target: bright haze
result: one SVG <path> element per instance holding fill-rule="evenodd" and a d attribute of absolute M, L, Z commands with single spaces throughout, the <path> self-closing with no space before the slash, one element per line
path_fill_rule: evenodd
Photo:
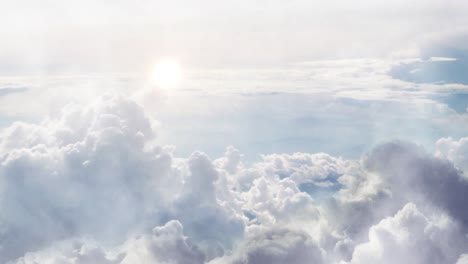
<path fill-rule="evenodd" d="M 0 264 L 253 264 L 468 264 L 468 2 L 464 0 L 386 1 L 381 0 L 327 1 L 323 0 L 153 1 L 103 1 L 16 0 L 0 2 Z"/>

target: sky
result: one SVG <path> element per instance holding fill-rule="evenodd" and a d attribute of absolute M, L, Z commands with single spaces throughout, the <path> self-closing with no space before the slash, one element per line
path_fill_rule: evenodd
<path fill-rule="evenodd" d="M 158 1 L 141 0 L 97 1 L 20 0 L 0 2 L 0 255 L 0 264 L 272 264 L 276 263 L 359 264 L 411 263 L 418 264 L 468 264 L 468 46 L 468 2 L 460 0 L 393 1 L 373 0 L 320 0 Z"/>

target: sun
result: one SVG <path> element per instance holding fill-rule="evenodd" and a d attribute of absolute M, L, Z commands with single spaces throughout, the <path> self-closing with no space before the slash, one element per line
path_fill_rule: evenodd
<path fill-rule="evenodd" d="M 176 61 L 172 60 L 164 60 L 157 63 L 154 68 L 152 72 L 151 79 L 152 83 L 163 89 L 172 89 L 177 87 L 181 80 L 181 70 L 179 65 Z"/>

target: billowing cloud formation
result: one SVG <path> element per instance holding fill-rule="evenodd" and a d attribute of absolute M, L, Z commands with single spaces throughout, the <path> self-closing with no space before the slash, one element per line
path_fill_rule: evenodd
<path fill-rule="evenodd" d="M 18 123 L 3 131 L 1 143 L 2 161 L 0 170 L 2 187 L 1 216 L 2 229 L 1 237 L 5 244 L 1 247 L 0 262 L 14 258 L 32 249 L 38 249 L 56 240 L 77 236 L 89 235 L 104 241 L 118 241 L 124 239 L 128 233 L 144 230 L 175 218 L 180 219 L 189 234 L 200 240 L 213 240 L 223 245 L 231 243 L 230 239 L 242 234 L 243 222 L 228 206 L 219 204 L 214 195 L 214 183 L 218 174 L 204 154 L 195 154 L 188 160 L 176 165 L 168 150 L 149 144 L 154 134 L 149 119 L 145 116 L 141 107 L 134 103 L 121 97 L 106 97 L 85 109 L 72 106 L 65 108 L 60 119 L 47 121 L 40 125 Z M 210 226 L 214 232 L 207 232 Z"/>
<path fill-rule="evenodd" d="M 410 203 L 403 207 L 395 216 L 384 219 L 378 224 L 370 228 L 369 233 L 369 241 L 357 246 L 354 251 L 351 263 L 367 264 L 374 263 L 452 263 L 457 259 L 459 252 L 459 248 L 452 246 L 461 244 L 467 246 L 464 236 L 460 235 L 460 230 L 447 219 L 429 219 L 419 211 L 414 204 Z"/>
<path fill-rule="evenodd" d="M 430 204 L 439 208 L 450 214 L 465 227 L 468 227 L 468 215 L 466 211 L 466 200 L 468 197 L 468 182 L 456 168 L 449 161 L 437 158 L 429 154 L 425 153 L 422 149 L 415 145 L 399 142 L 394 142 L 377 147 L 371 152 L 369 157 L 366 162 L 366 166 L 370 172 L 374 171 L 380 174 L 385 183 L 395 195 L 404 200 L 423 203 L 430 202 Z"/>
<path fill-rule="evenodd" d="M 122 264 L 139 263 L 143 264 L 160 263 L 203 263 L 204 259 L 204 254 L 191 244 L 183 234 L 182 225 L 177 221 L 171 221 L 163 226 L 154 228 L 151 234 L 127 241 L 123 247 L 124 254 L 114 254 L 107 252 L 101 248 L 86 242 L 76 243 L 65 243 L 58 248 L 53 248 L 34 253 L 29 253 L 25 256 L 19 259 L 16 263 L 21 264 L 46 263 L 60 263 L 91 264 L 95 263 L 106 264 L 120 263 Z"/>
<path fill-rule="evenodd" d="M 71 105 L 65 107 L 60 115 L 38 124 L 16 123 L 0 132 L 0 262 L 21 264 L 44 263 L 103 264 L 158 263 L 361 263 L 464 263 L 468 252 L 466 200 L 468 184 L 463 172 L 467 167 L 463 140 L 440 139 L 434 155 L 411 143 L 396 141 L 377 146 L 359 161 L 334 157 L 324 153 L 269 154 L 256 163 L 243 163 L 241 151 L 229 146 L 224 157 L 213 160 L 198 151 L 187 158 L 174 158 L 171 147 L 159 147 L 154 140 L 158 132 L 142 107 L 130 100 L 119 96 L 108 95 L 87 106 Z"/>
<path fill-rule="evenodd" d="M 315 263 L 319 264 L 323 262 L 322 252 L 310 236 L 305 233 L 279 227 L 266 230 L 258 230 L 258 228 L 253 228 L 249 233 L 244 243 L 233 255 L 226 258 L 213 261 L 213 263 L 234 263 L 238 264 L 242 263 L 249 264 L 258 263 L 256 264 L 278 263 Z"/>
<path fill-rule="evenodd" d="M 442 158 L 445 158 L 451 161 L 461 170 L 465 173 L 465 177 L 468 177 L 467 173 L 468 169 L 468 138 L 466 137 L 457 141 L 450 138 L 442 138 L 436 142 L 436 155 Z"/>

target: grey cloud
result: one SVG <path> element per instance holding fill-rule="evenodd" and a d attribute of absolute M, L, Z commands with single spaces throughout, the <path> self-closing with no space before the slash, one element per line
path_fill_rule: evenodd
<path fill-rule="evenodd" d="M 20 258 L 15 261 L 8 263 L 15 264 L 59 263 L 68 264 L 131 264 L 135 263 L 146 264 L 162 263 L 185 264 L 200 264 L 204 263 L 205 255 L 194 245 L 193 245 L 183 233 L 183 226 L 177 221 L 173 220 L 168 222 L 164 225 L 155 227 L 150 234 L 145 234 L 137 238 L 129 239 L 117 247 L 110 250 L 105 249 L 92 241 L 66 241 L 56 244 L 52 247 L 35 252 L 31 252 Z"/>
<path fill-rule="evenodd" d="M 102 248 L 87 242 L 76 242 L 61 243 L 63 245 L 55 245 L 55 247 L 36 252 L 31 252 L 20 258 L 15 261 L 8 262 L 8 264 L 27 264 L 50 263 L 73 264 L 118 264 L 123 256 L 118 256 L 114 258 L 108 255 Z"/>
<path fill-rule="evenodd" d="M 236 250 L 232 256 L 216 260 L 211 264 L 267 264 L 284 263 L 299 264 L 312 263 L 317 264 L 324 263 L 323 259 L 322 252 L 316 243 L 312 240 L 310 236 L 303 232 L 291 230 L 284 228 L 273 228 L 265 230 L 252 230 L 251 237 L 247 238 L 245 242 Z"/>
<path fill-rule="evenodd" d="M 160 227 L 155 227 L 151 235 L 146 235 L 137 239 L 128 241 L 125 246 L 125 256 L 120 264 L 128 264 L 139 263 L 143 264 L 162 263 L 166 263 L 183 264 L 187 263 L 194 264 L 200 264 L 204 263 L 205 257 L 203 253 L 195 246 L 191 243 L 183 233 L 183 226 L 177 221 L 173 220 Z"/>
<path fill-rule="evenodd" d="M 218 202 L 215 183 L 218 179 L 218 172 L 205 154 L 196 152 L 188 159 L 189 175 L 183 185 L 181 195 L 174 201 L 174 216 L 182 222 L 187 229 L 187 234 L 195 240 L 199 242 L 212 243 L 216 246 L 220 243 L 222 249 L 231 247 L 234 240 L 238 239 L 243 235 L 244 227 L 244 223 L 239 212 L 227 204 L 222 205 Z"/>
<path fill-rule="evenodd" d="M 375 147 L 370 154 L 365 164 L 368 170 L 378 173 L 383 177 L 384 181 L 391 186 L 391 191 L 397 196 L 416 201 L 420 200 L 427 201 L 436 206 L 446 211 L 468 229 L 468 214 L 466 210 L 466 201 L 468 193 L 468 181 L 461 175 L 460 171 L 455 168 L 452 163 L 446 160 L 437 158 L 427 153 L 420 147 L 411 143 L 399 142 L 392 142 Z"/>
<path fill-rule="evenodd" d="M 376 229 L 382 219 L 413 217 L 417 219 L 425 219 L 428 230 L 433 227 L 440 230 L 423 235 L 419 238 L 408 237 L 408 243 L 416 243 L 415 248 L 421 247 L 423 251 L 411 253 L 415 250 L 408 250 L 409 244 L 394 245 L 383 238 L 375 238 L 371 235 L 372 241 L 382 246 L 388 260 L 414 259 L 415 263 L 423 263 L 430 260 L 436 263 L 452 261 L 462 253 L 467 241 L 464 235 L 466 231 L 465 198 L 464 194 L 468 192 L 466 181 L 450 161 L 434 156 L 415 144 L 401 141 L 395 141 L 376 146 L 365 156 L 361 162 L 340 160 L 324 154 L 313 154 L 299 153 L 291 155 L 276 154 L 265 156 L 263 161 L 256 163 L 250 167 L 243 167 L 234 174 L 240 187 L 236 190 L 241 192 L 245 210 L 254 216 L 252 223 L 268 226 L 275 224 L 299 226 L 307 222 L 311 225 L 322 225 L 318 230 L 312 231 L 309 227 L 308 232 L 313 232 L 315 241 L 328 253 L 327 261 L 351 260 L 355 263 L 366 263 L 359 260 L 364 249 L 355 250 L 355 246 L 366 244 L 369 233 Z M 320 179 L 333 178 L 336 184 L 343 187 L 330 200 L 316 205 L 309 196 L 315 197 L 316 193 L 303 194 L 297 187 L 300 182 Z M 405 222 L 401 228 L 416 236 L 418 231 L 404 225 L 415 226 Z M 379 259 L 374 256 L 375 261 L 370 263 L 387 263 L 385 259 Z M 444 216 L 438 219 L 432 219 L 433 214 Z M 439 242 L 433 242 L 433 236 L 438 236 Z M 405 207 L 408 202 L 415 203 Z M 389 220 L 384 222 L 399 221 L 401 220 Z M 395 245 L 399 251 L 393 251 Z M 459 153 L 464 153 L 462 147 Z M 395 231 L 397 236 L 401 231 Z"/>

